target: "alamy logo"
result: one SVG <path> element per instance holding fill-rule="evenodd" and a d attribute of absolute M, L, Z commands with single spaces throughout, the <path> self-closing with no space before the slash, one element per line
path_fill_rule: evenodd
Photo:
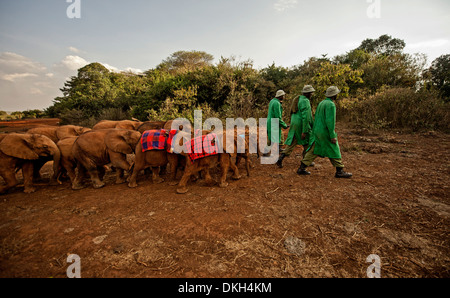
<path fill-rule="evenodd" d="M 66 14 L 68 18 L 72 19 L 77 18 L 75 19 L 80 19 L 81 17 L 81 0 L 66 0 L 67 3 L 71 3 L 73 4 L 69 5 L 66 11 Z"/>
<path fill-rule="evenodd" d="M 366 262 L 371 263 L 372 263 L 367 269 L 366 273 L 368 278 L 381 278 L 381 260 L 379 256 L 375 254 L 371 254 L 366 258 Z"/>
<path fill-rule="evenodd" d="M 245 139 L 248 137 L 248 153 L 258 153 L 258 149 L 264 155 L 260 157 L 261 164 L 275 164 L 279 157 L 279 133 L 280 127 L 278 118 L 270 119 L 269 124 L 267 118 L 259 118 L 259 128 L 257 120 L 253 118 L 249 118 L 245 120 L 241 118 L 227 118 L 225 130 L 230 132 L 226 134 L 225 144 L 216 139 L 218 146 L 218 153 L 228 152 L 229 153 L 245 153 L 246 149 Z M 185 144 L 191 142 L 191 134 L 194 133 L 194 138 L 201 136 L 201 130 L 213 130 L 210 132 L 218 135 L 224 132 L 223 122 L 217 118 L 207 118 L 203 124 L 202 114 L 202 110 L 194 110 L 194 126 L 192 131 L 190 120 L 183 118 L 178 118 L 173 121 L 171 129 L 176 130 L 181 126 L 184 128 L 179 131 L 183 134 L 177 134 L 174 139 L 173 146 L 173 152 L 178 153 L 187 153 Z M 236 152 L 234 150 L 234 136 L 246 136 L 243 138 L 237 138 L 237 145 Z M 269 126 L 273 134 L 270 140 L 268 139 L 267 130 Z M 194 150 L 198 149 L 200 154 L 203 146 L 197 146 Z"/>
<path fill-rule="evenodd" d="M 73 264 L 69 265 L 66 271 L 67 277 L 70 278 L 81 278 L 81 259 L 78 255 L 74 254 L 70 254 L 67 258 L 67 263 L 71 263 Z"/>

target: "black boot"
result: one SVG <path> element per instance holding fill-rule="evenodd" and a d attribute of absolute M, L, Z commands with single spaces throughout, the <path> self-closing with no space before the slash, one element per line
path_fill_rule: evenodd
<path fill-rule="evenodd" d="M 297 174 L 300 175 L 310 175 L 311 173 L 307 171 L 306 170 L 307 166 L 303 163 L 301 163 L 301 164 L 298 170 L 297 169 Z"/>
<path fill-rule="evenodd" d="M 338 178 L 350 178 L 352 177 L 352 173 L 348 173 L 343 170 L 343 168 L 336 168 L 336 172 L 335 177 Z"/>
<path fill-rule="evenodd" d="M 276 164 L 277 164 L 279 168 L 282 168 L 283 167 L 282 163 L 283 159 L 287 156 L 283 153 L 282 153 L 278 160 Z"/>

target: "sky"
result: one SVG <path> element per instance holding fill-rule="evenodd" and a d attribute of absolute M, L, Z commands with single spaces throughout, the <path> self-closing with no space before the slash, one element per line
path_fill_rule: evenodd
<path fill-rule="evenodd" d="M 252 60 L 255 68 L 260 69 L 274 63 L 278 66 L 290 67 L 301 64 L 310 57 L 319 57 L 326 54 L 331 57 L 345 53 L 359 46 L 364 39 L 371 38 L 375 39 L 384 34 L 404 40 L 406 44 L 405 52 L 427 54 L 429 64 L 436 58 L 444 54 L 450 54 L 450 1 L 445 0 L 289 0 L 49 0 L 0 0 L 0 111 L 18 111 L 49 108 L 55 97 L 63 95 L 60 90 L 69 78 L 76 75 L 78 69 L 91 62 L 99 62 L 113 71 L 131 71 L 137 73 L 154 68 L 173 53 L 180 50 L 191 50 L 204 51 L 214 56 L 216 63 L 222 57 L 235 57 L 239 60 Z"/>

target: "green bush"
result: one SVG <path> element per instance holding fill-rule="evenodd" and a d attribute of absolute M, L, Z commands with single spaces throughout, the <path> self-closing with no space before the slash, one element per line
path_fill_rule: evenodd
<path fill-rule="evenodd" d="M 358 126 L 377 129 L 390 128 L 396 128 L 414 131 L 429 130 L 438 130 L 446 132 L 450 132 L 450 104 L 443 101 L 436 92 L 422 91 L 418 92 L 409 88 L 393 88 L 380 91 L 374 95 L 362 100 L 355 100 L 352 102 L 345 102 L 340 104 L 340 111 L 346 119 Z"/>

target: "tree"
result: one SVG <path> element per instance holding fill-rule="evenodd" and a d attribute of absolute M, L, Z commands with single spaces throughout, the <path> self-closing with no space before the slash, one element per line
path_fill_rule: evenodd
<path fill-rule="evenodd" d="M 396 38 L 392 38 L 391 36 L 385 34 L 376 39 L 365 39 L 357 49 L 359 50 L 363 50 L 368 53 L 371 53 L 377 55 L 390 55 L 398 53 L 401 53 L 406 45 L 404 41 L 400 39 Z"/>
<path fill-rule="evenodd" d="M 440 91 L 441 95 L 444 99 L 445 97 L 446 101 L 450 101 L 450 54 L 445 54 L 447 55 L 442 55 L 433 61 L 431 66 L 428 71 L 431 77 L 431 82 L 434 87 Z"/>
<path fill-rule="evenodd" d="M 424 55 L 414 55 L 399 53 L 395 54 L 392 54 L 388 56 L 372 56 L 367 63 L 363 64 L 360 69 L 364 72 L 363 79 L 365 83 L 364 86 L 370 93 L 374 93 L 383 86 L 394 87 L 404 87 L 415 88 L 417 83 L 420 79 L 426 59 Z"/>
<path fill-rule="evenodd" d="M 355 70 L 351 68 L 349 64 L 335 64 L 329 61 L 316 58 L 311 58 L 298 68 L 300 75 L 296 77 L 293 83 L 295 86 L 293 92 L 295 97 L 301 94 L 303 86 L 307 84 L 312 85 L 316 91 L 313 96 L 313 100 L 314 104 L 323 99 L 325 92 L 328 87 L 333 85 L 338 87 L 341 91 L 340 96 L 344 97 L 348 96 L 352 88 L 356 88 L 355 86 L 363 83 L 362 76 L 364 71 L 360 70 Z"/>
<path fill-rule="evenodd" d="M 351 68 L 355 70 L 360 68 L 363 64 L 367 63 L 370 60 L 371 54 L 370 54 L 364 50 L 360 49 L 354 49 L 345 54 L 336 56 L 334 59 L 334 63 L 341 64 L 348 64 L 352 67 Z"/>
<path fill-rule="evenodd" d="M 201 68 L 206 66 L 210 66 L 214 58 L 212 55 L 202 51 L 177 51 L 163 61 L 157 68 L 171 73 L 186 72 L 192 71 L 198 68 Z"/>

